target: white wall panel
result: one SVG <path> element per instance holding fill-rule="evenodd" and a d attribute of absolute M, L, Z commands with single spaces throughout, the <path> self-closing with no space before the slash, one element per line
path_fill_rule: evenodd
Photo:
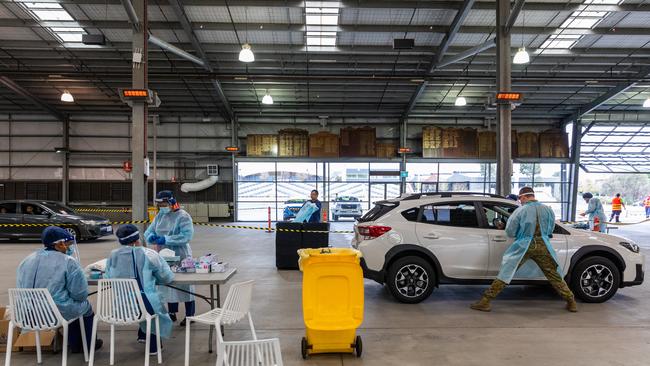
<path fill-rule="evenodd" d="M 125 151 L 123 152 L 129 151 L 129 139 L 123 138 L 115 139 L 117 138 L 107 138 L 85 137 L 70 137 L 70 149 L 80 151 Z"/>
<path fill-rule="evenodd" d="M 12 168 L 12 180 L 60 180 L 62 176 L 61 168 L 36 168 L 22 167 Z"/>
<path fill-rule="evenodd" d="M 19 135 L 62 135 L 62 127 L 61 123 L 41 122 L 12 122 L 12 134 Z"/>
<path fill-rule="evenodd" d="M 131 125 L 127 123 L 100 123 L 78 122 L 70 122 L 70 135 L 84 135 L 99 136 L 103 135 L 110 136 L 130 136 L 130 129 Z"/>
<path fill-rule="evenodd" d="M 71 180 L 109 180 L 116 181 L 125 180 L 130 180 L 130 174 L 126 173 L 120 168 L 77 168 L 71 167 L 69 172 Z"/>
<path fill-rule="evenodd" d="M 11 137 L 10 149 L 13 151 L 33 151 L 54 152 L 54 148 L 62 146 L 62 138 L 58 137 L 39 137 L 36 136 L 32 137 Z"/>
<path fill-rule="evenodd" d="M 11 155 L 12 164 L 15 166 L 20 167 L 32 165 L 43 166 L 55 166 L 59 167 L 62 163 L 62 159 L 61 155 L 57 154 L 52 150 L 49 150 L 46 152 L 40 152 L 36 153 L 30 152 L 18 152 L 14 151 Z"/>

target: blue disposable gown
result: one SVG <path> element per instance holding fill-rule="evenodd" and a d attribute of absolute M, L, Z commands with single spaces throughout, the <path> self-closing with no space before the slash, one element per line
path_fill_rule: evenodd
<path fill-rule="evenodd" d="M 166 213 L 159 212 L 156 216 L 154 220 L 145 232 L 144 236 L 149 243 L 153 235 L 161 236 L 165 236 L 165 244 L 161 247 L 172 249 L 178 257 L 182 259 L 193 256 L 189 243 L 193 236 L 194 232 L 192 218 L 186 211 L 180 209 Z M 168 288 L 162 289 L 165 302 L 173 303 L 182 302 L 194 301 L 194 296 L 183 292 Z M 178 285 L 177 287 L 186 291 L 194 293 L 194 286 L 190 285 Z"/>
<path fill-rule="evenodd" d="M 77 261 L 72 257 L 54 250 L 43 249 L 29 255 L 20 264 L 17 270 L 17 288 L 47 288 L 63 317 L 67 320 L 73 320 L 81 316 L 88 316 L 92 314 L 92 308 L 87 299 L 88 295 L 88 285 L 83 269 Z"/>
<path fill-rule="evenodd" d="M 141 290 L 160 320 L 160 335 L 165 338 L 169 337 L 172 327 L 172 322 L 157 290 L 157 285 L 165 285 L 170 283 L 174 280 L 174 275 L 169 266 L 159 254 L 153 250 L 147 248 L 139 247 L 124 246 L 112 251 L 107 261 L 106 268 L 106 276 L 109 278 L 131 278 L 140 280 Z M 141 323 L 140 328 L 145 331 L 145 324 Z"/>
<path fill-rule="evenodd" d="M 589 200 L 587 209 L 584 214 L 588 214 L 590 228 L 593 229 L 596 216 L 599 219 L 600 231 L 605 233 L 606 227 L 607 217 L 604 210 L 603 206 L 600 200 L 593 197 Z"/>
<path fill-rule="evenodd" d="M 559 263 L 555 251 L 551 245 L 549 238 L 552 234 L 555 226 L 555 215 L 551 208 L 543 205 L 537 201 L 530 201 L 516 209 L 508 220 L 505 231 L 508 236 L 515 238 L 514 242 L 506 250 L 503 256 L 501 268 L 497 278 L 506 283 L 510 283 L 515 274 L 533 239 L 537 223 L 539 217 L 541 236 L 549 252 L 557 264 Z M 558 264 L 557 270 L 562 277 L 562 271 Z"/>

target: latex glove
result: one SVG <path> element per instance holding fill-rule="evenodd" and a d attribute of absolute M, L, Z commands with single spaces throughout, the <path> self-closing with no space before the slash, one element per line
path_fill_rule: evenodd
<path fill-rule="evenodd" d="M 155 241 L 157 245 L 159 245 L 160 246 L 165 244 L 166 242 L 166 240 L 164 236 L 158 236 Z"/>

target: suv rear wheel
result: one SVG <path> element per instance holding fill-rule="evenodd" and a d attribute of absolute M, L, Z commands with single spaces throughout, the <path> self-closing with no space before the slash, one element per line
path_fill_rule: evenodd
<path fill-rule="evenodd" d="M 608 258 L 597 256 L 593 256 L 585 259 L 579 262 L 573 270 L 571 276 L 571 288 L 576 296 L 585 302 L 590 303 L 601 303 L 610 299 L 618 290 L 620 283 L 620 272 L 617 266 Z"/>
<path fill-rule="evenodd" d="M 387 274 L 386 283 L 392 295 L 399 301 L 405 303 L 418 303 L 429 297 L 434 288 L 436 279 L 434 270 L 430 263 L 423 258 L 418 256 L 407 256 L 396 260 L 390 265 Z"/>

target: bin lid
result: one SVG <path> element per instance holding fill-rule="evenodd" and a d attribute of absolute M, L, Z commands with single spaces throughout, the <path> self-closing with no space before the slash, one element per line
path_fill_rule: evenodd
<path fill-rule="evenodd" d="M 301 249 L 297 251 L 299 258 L 299 264 L 300 270 L 303 270 L 303 265 L 304 261 L 310 258 L 318 259 L 323 258 L 337 258 L 342 260 L 349 259 L 358 262 L 362 255 L 360 251 L 354 249 L 348 248 L 309 248 L 305 249 Z"/>

